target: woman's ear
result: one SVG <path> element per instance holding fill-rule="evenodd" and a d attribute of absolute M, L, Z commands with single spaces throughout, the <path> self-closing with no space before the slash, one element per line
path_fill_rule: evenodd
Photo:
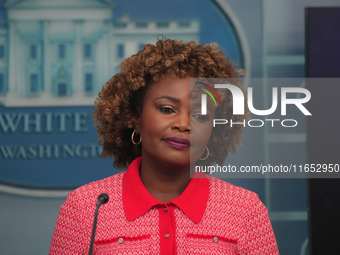
<path fill-rule="evenodd" d="M 136 118 L 134 122 L 135 122 L 135 129 L 137 134 L 140 134 L 141 128 L 141 118 L 139 117 L 137 118 Z"/>

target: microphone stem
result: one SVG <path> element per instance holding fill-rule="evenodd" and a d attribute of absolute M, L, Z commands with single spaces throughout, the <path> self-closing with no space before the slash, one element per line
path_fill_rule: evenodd
<path fill-rule="evenodd" d="M 97 203 L 96 206 L 95 216 L 94 219 L 92 231 L 91 238 L 89 253 L 87 254 L 92 255 L 94 242 L 96 230 L 97 224 L 98 212 L 101 204 Z"/>

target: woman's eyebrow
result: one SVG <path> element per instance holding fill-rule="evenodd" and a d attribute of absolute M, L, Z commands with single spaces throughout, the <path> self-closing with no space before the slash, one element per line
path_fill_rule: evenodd
<path fill-rule="evenodd" d="M 180 99 L 169 96 L 162 96 L 155 98 L 153 101 L 153 102 L 160 99 L 165 99 L 173 101 L 178 103 L 182 101 Z"/>
<path fill-rule="evenodd" d="M 190 103 L 191 107 L 201 107 L 201 103 L 199 102 L 195 103 L 191 103 L 191 105 Z"/>

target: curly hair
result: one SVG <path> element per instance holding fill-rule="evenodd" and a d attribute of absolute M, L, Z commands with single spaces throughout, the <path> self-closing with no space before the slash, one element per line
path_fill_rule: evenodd
<path fill-rule="evenodd" d="M 131 141 L 131 136 L 142 110 L 144 95 L 148 87 L 164 78 L 173 77 L 183 78 L 187 77 L 200 78 L 238 78 L 240 73 L 235 64 L 218 48 L 217 44 L 200 45 L 192 41 L 187 43 L 160 37 L 155 44 L 148 44 L 139 52 L 123 61 L 120 65 L 120 72 L 112 77 L 103 87 L 94 103 L 96 107 L 93 116 L 99 137 L 99 144 L 103 146 L 101 157 L 114 156 L 114 168 L 126 168 L 136 157 L 141 156 L 141 145 L 134 145 Z M 211 137 L 208 144 L 210 155 L 206 163 L 212 162 L 221 163 L 227 157 L 228 153 L 234 153 L 241 140 L 242 125 L 218 125 Z M 227 107 L 217 108 L 215 116 L 235 122 L 242 121 L 244 116 L 232 115 L 232 96 L 228 90 L 223 90 L 221 98 Z M 210 149 L 209 144 L 214 144 L 213 148 L 219 148 L 218 152 Z M 239 84 L 235 84 L 241 88 Z"/>

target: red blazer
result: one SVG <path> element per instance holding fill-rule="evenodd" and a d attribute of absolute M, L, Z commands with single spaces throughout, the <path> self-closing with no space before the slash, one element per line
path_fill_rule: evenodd
<path fill-rule="evenodd" d="M 50 248 L 50 255 L 59 254 L 88 254 L 96 202 L 98 195 L 104 192 L 108 194 L 110 198 L 108 203 L 100 206 L 94 249 L 94 254 L 176 254 L 180 255 L 197 254 L 229 254 L 274 255 L 279 254 L 275 238 L 266 208 L 255 193 L 233 185 L 213 177 L 201 179 L 193 178 L 183 193 L 177 198 L 167 203 L 163 203 L 152 197 L 141 182 L 138 171 L 140 162 L 140 158 L 132 162 L 127 172 L 122 172 L 108 178 L 85 185 L 70 193 L 66 201 L 61 208 Z M 167 211 L 172 217 L 165 219 Z M 167 230 L 171 235 L 163 236 Z M 168 223 L 166 219 L 170 219 Z"/>

